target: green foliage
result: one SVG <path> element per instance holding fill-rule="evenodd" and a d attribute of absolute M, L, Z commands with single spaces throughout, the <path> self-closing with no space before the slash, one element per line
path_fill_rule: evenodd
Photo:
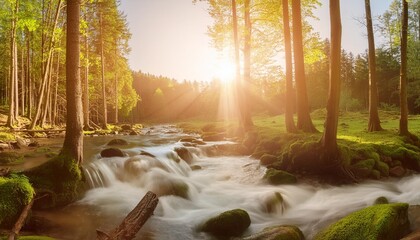
<path fill-rule="evenodd" d="M 379 239 L 386 240 L 399 239 L 409 232 L 409 226 L 410 226 L 407 215 L 408 204 L 400 203 L 394 204 L 381 204 L 372 206 L 355 212 L 351 214 L 331 225 L 321 232 L 316 235 L 314 239 L 319 240 L 345 239 L 354 240 L 364 239 L 365 240 L 374 240 Z"/>
<path fill-rule="evenodd" d="M 34 190 L 28 180 L 24 175 L 14 173 L 7 177 L 0 177 L 0 228 L 9 228 L 14 225 L 22 210 L 24 206 L 30 203 L 34 196 Z"/>
<path fill-rule="evenodd" d="M 1 131 L 0 134 L 0 141 L 13 141 L 15 140 L 15 136 L 12 134 L 5 132 Z"/>

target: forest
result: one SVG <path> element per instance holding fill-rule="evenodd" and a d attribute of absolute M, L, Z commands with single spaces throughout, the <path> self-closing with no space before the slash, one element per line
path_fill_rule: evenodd
<path fill-rule="evenodd" d="M 385 11 L 374 17 L 371 10 L 379 7 L 379 1 L 363 0 L 364 16 L 351 21 L 365 32 L 366 50 L 362 53 L 354 53 L 342 47 L 344 27 L 341 15 L 344 10 L 339 0 L 187 0 L 196 7 L 204 6 L 212 21 L 206 30 L 213 48 L 223 54 L 228 53 L 232 65 L 219 66 L 221 71 L 232 71 L 231 81 L 221 74 L 206 82 L 201 79 L 181 79 L 148 73 L 129 64 L 132 43 L 128 17 L 121 8 L 122 0 L 0 0 L 0 172 L 0 239 L 249 239 L 328 239 L 418 239 L 420 235 L 420 196 L 418 192 L 420 161 L 420 0 L 392 0 Z M 315 29 L 317 11 L 323 4 L 328 5 L 330 37 L 324 39 Z"/>

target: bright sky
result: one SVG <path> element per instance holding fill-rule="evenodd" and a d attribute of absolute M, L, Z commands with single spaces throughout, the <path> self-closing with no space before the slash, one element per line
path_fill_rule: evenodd
<path fill-rule="evenodd" d="M 207 35 L 207 27 L 213 22 L 206 10 L 208 6 L 204 3 L 192 4 L 192 0 L 122 0 L 120 8 L 126 13 L 132 37 L 130 44 L 132 49 L 129 59 L 130 67 L 134 70 L 139 70 L 156 75 L 160 75 L 182 80 L 198 80 L 210 81 L 214 76 L 214 72 L 217 67 L 218 53 L 210 44 L 210 39 Z M 367 41 L 365 35 L 365 27 L 361 25 L 354 18 L 363 19 L 364 15 L 364 0 L 341 0 L 341 11 L 343 29 L 342 44 L 343 48 L 357 54 L 363 52 L 367 47 Z M 315 30 L 320 32 L 322 38 L 329 37 L 329 23 L 328 0 L 321 0 L 323 6 L 314 13 L 321 19 L 314 26 Z M 392 0 L 371 0 L 372 15 L 376 17 L 387 9 Z"/>

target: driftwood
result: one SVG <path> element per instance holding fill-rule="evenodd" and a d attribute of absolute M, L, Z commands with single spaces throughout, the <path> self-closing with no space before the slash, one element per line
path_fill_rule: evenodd
<path fill-rule="evenodd" d="M 11 232 L 8 237 L 8 240 L 15 240 L 19 233 L 21 229 L 24 224 L 28 214 L 33 205 L 34 201 L 34 198 L 33 198 L 28 205 L 26 205 L 22 211 Z"/>
<path fill-rule="evenodd" d="M 155 193 L 148 191 L 138 204 L 125 218 L 120 225 L 108 234 L 102 231 L 97 230 L 97 240 L 130 240 L 134 238 L 137 233 L 140 229 L 145 223 L 152 214 L 158 203 L 158 199 Z"/>

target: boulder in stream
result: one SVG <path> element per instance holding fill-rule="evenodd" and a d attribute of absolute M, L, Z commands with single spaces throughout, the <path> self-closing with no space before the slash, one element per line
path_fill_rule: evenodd
<path fill-rule="evenodd" d="M 399 239 L 409 233 L 410 229 L 410 225 L 408 217 L 408 204 L 402 203 L 396 203 L 392 204 L 380 204 L 365 208 L 350 214 L 337 222 L 332 224 L 315 236 L 315 240 L 351 239 L 375 240 L 377 239 L 386 240 L 390 240 Z"/>
<path fill-rule="evenodd" d="M 290 225 L 282 225 L 280 226 L 268 227 L 264 229 L 260 232 L 251 236 L 243 238 L 243 240 L 280 240 L 284 239 L 291 240 L 304 240 L 304 236 L 300 229 L 298 227 Z"/>
<path fill-rule="evenodd" d="M 186 162 L 190 164 L 193 160 L 193 156 L 192 155 L 186 147 L 177 147 L 173 150 L 178 154 L 178 156 Z"/>
<path fill-rule="evenodd" d="M 123 152 L 120 149 L 116 148 L 109 148 L 102 150 L 100 154 L 101 156 L 101 157 L 105 158 L 110 157 L 123 157 L 125 156 Z"/>
<path fill-rule="evenodd" d="M 269 154 L 264 154 L 260 159 L 260 164 L 266 166 L 272 164 L 277 161 L 277 157 L 273 155 Z"/>
<path fill-rule="evenodd" d="M 269 168 L 271 169 L 267 169 L 265 175 L 264 174 L 264 179 L 268 179 L 266 180 L 271 184 L 275 185 L 286 184 L 293 184 L 297 182 L 297 180 L 295 176 L 285 171 L 273 169 Z"/>
<path fill-rule="evenodd" d="M 210 233 L 216 236 L 230 237 L 233 236 L 239 236 L 250 226 L 251 222 L 249 215 L 245 210 L 239 209 L 234 209 L 222 213 L 206 221 L 201 227 L 201 231 Z"/>
<path fill-rule="evenodd" d="M 108 143 L 107 145 L 109 146 L 122 145 L 128 145 L 128 142 L 126 140 L 122 139 L 121 139 L 115 138 L 117 139 L 113 139 L 109 142 Z"/>

